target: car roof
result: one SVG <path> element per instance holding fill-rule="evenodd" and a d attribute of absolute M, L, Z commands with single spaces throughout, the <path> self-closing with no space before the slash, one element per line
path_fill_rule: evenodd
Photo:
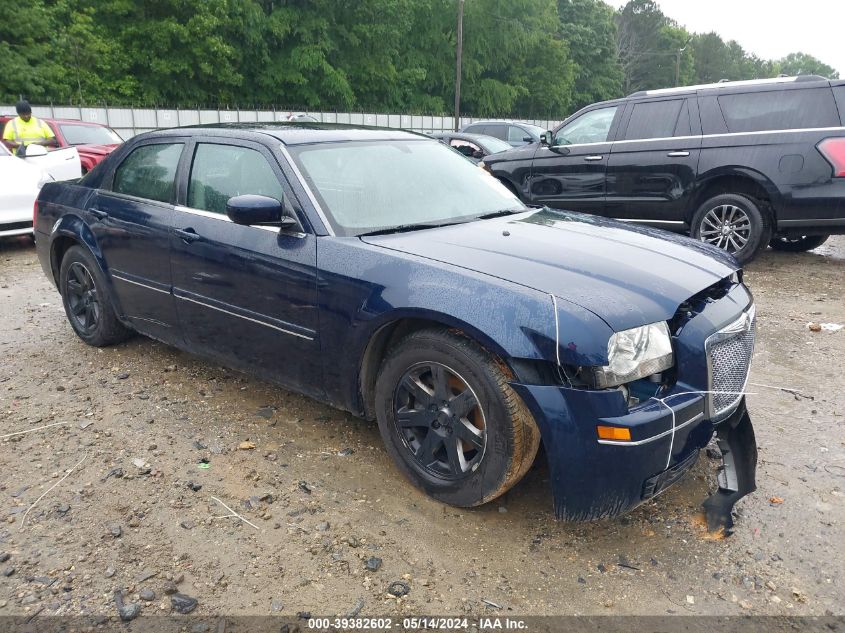
<path fill-rule="evenodd" d="M 468 140 L 477 140 L 481 142 L 488 139 L 501 140 L 489 135 L 466 132 L 453 132 L 446 131 L 442 132 L 438 132 L 430 134 L 435 138 L 443 138 L 447 137 Z"/>
<path fill-rule="evenodd" d="M 500 119 L 496 120 L 479 120 L 468 123 L 465 127 L 481 124 L 502 124 L 521 125 L 525 125 L 533 127 L 542 127 L 535 124 L 528 122 L 519 120 L 503 119 L 505 120 Z"/>
<path fill-rule="evenodd" d="M 187 134 L 191 136 L 209 135 L 236 138 L 242 137 L 246 132 L 270 136 L 288 146 L 295 145 L 329 142 L 407 140 L 432 140 L 429 136 L 419 133 L 398 129 L 331 123 L 320 123 L 300 121 L 292 122 L 265 122 L 216 124 L 171 128 L 153 131 L 139 136 L 146 138 Z"/>
<path fill-rule="evenodd" d="M 65 123 L 96 127 L 109 127 L 104 124 L 76 119 L 61 118 L 41 117 L 36 117 L 39 119 L 46 122 L 57 123 Z M 0 113 L 0 119 L 9 119 L 17 117 L 17 113 Z"/>
<path fill-rule="evenodd" d="M 818 75 L 799 75 L 786 77 L 732 81 L 722 81 L 713 83 L 640 91 L 627 96 L 632 97 L 656 96 L 676 94 L 706 90 L 721 90 L 733 88 L 749 88 L 770 86 L 774 84 L 786 84 L 810 82 L 821 82 L 828 83 L 828 79 Z"/>

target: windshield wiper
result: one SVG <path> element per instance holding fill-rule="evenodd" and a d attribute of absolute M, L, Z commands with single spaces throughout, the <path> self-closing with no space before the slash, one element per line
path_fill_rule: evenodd
<path fill-rule="evenodd" d="M 464 222 L 451 222 L 449 223 L 435 224 L 425 223 L 409 224 L 401 225 L 379 229 L 359 234 L 357 237 L 381 235 L 406 232 L 451 226 L 462 223 Z"/>
<path fill-rule="evenodd" d="M 483 220 L 490 219 L 521 213 L 525 211 L 524 209 L 506 209 L 504 210 L 496 211 L 481 215 L 475 217 L 477 219 Z"/>

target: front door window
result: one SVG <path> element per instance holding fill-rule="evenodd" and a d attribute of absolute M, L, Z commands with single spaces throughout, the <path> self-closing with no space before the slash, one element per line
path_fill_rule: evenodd
<path fill-rule="evenodd" d="M 609 133 L 618 108 L 616 105 L 591 111 L 584 114 L 560 129 L 555 136 L 555 146 L 566 145 L 604 142 L 608 140 Z"/>

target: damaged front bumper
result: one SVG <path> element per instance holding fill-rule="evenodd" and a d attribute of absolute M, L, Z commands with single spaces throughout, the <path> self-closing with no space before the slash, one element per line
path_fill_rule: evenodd
<path fill-rule="evenodd" d="M 532 412 L 540 427 L 549 464 L 556 517 L 571 521 L 585 521 L 613 517 L 626 512 L 657 495 L 677 481 L 695 464 L 700 450 L 708 444 L 715 433 L 725 459 L 719 478 L 720 490 L 704 503 L 709 529 L 731 528 L 730 513 L 736 500 L 755 489 L 756 444 L 743 397 L 729 416 L 716 425 L 707 419 L 705 395 L 699 393 L 685 394 L 683 387 L 676 388 L 676 398 L 669 394 L 671 405 L 653 399 L 629 411 L 621 394 L 616 391 L 581 390 L 564 387 L 511 384 Z M 596 425 L 627 427 L 631 433 L 631 441 L 598 440 Z"/>

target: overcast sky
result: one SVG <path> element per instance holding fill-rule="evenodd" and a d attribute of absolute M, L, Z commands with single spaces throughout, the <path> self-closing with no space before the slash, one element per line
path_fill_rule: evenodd
<path fill-rule="evenodd" d="M 812 55 L 836 69 L 841 77 L 845 76 L 845 0 L 657 0 L 663 13 L 691 31 L 701 33 L 715 31 L 726 41 L 734 39 L 745 49 L 764 59 L 778 59 L 792 52 L 804 52 Z M 604 0 L 615 7 L 623 6 L 627 0 Z"/>

